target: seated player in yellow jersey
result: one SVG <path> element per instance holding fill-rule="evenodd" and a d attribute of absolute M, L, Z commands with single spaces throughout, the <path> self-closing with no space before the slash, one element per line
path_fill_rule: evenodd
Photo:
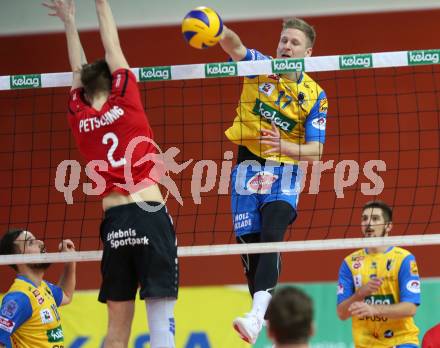
<path fill-rule="evenodd" d="M 413 318 L 420 303 L 420 279 L 416 262 L 414 256 L 407 250 L 397 247 L 376 247 L 356 251 L 345 258 L 340 268 L 337 301 L 337 312 L 340 319 L 345 320 L 352 317 L 352 333 L 356 348 L 385 347 L 411 348 L 419 346 L 418 334 L 419 330 L 415 324 Z M 392 228 L 392 209 L 382 201 L 373 201 L 368 203 L 363 207 L 361 224 L 362 232 L 365 237 L 380 237 L 387 236 Z"/>
<path fill-rule="evenodd" d="M 72 299 L 76 281 L 76 268 L 75 263 L 67 263 L 58 285 L 55 285 L 43 280 L 44 274 L 50 264 L 43 263 L 39 264 L 26 264 L 10 265 L 17 273 L 15 280 L 3 298 L 0 310 L 0 348 L 59 348 L 64 347 L 64 336 L 59 313 L 57 307 L 70 303 Z M 18 229 L 7 231 L 0 241 L 0 255 L 17 254 L 37 254 L 45 252 L 45 245 L 41 240 L 37 240 L 31 232 L 24 230 Z M 60 245 L 60 251 L 75 251 L 72 240 L 64 240 Z"/>
<path fill-rule="evenodd" d="M 298 162 L 320 160 L 324 145 L 327 108 L 327 100 L 324 91 L 311 77 L 304 73 L 294 71 L 278 75 L 245 77 L 241 96 L 233 124 L 225 133 L 230 140 L 239 146 L 237 164 L 233 169 L 231 176 L 231 198 L 234 229 L 239 243 L 282 242 L 287 227 L 296 219 L 301 177 Z M 280 271 L 280 255 L 275 253 L 255 255 L 241 255 L 253 304 L 251 311 L 246 316 L 235 319 L 233 325 L 242 339 L 254 344 L 262 327 L 266 310 L 271 297 L 271 292 L 277 284 Z M 303 58 L 311 55 L 316 34 L 313 28 L 302 19 L 292 18 L 284 21 L 276 53 L 276 58 Z M 235 61 L 243 61 L 268 60 L 272 58 L 254 49 L 249 49 L 245 47 L 236 33 L 224 26 L 220 47 Z"/>

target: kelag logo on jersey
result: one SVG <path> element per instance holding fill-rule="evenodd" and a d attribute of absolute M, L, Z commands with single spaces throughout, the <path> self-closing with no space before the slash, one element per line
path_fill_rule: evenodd
<path fill-rule="evenodd" d="M 150 67 L 140 68 L 139 71 L 139 80 L 142 81 L 149 81 L 166 80 L 170 80 L 172 76 L 171 75 L 171 67 L 169 66 L 159 66 L 157 67 Z"/>
<path fill-rule="evenodd" d="M 339 57 L 339 61 L 340 69 L 355 69 L 370 68 L 373 66 L 372 62 L 373 62 L 371 54 L 359 54 L 357 55 L 344 55 Z"/>
<path fill-rule="evenodd" d="M 436 64 L 440 63 L 440 50 L 419 50 L 417 51 L 409 51 L 408 54 L 408 65 L 417 65 L 432 64 Z"/>
<path fill-rule="evenodd" d="M 41 75 L 37 74 L 33 74 L 31 75 L 16 75 L 10 76 L 10 88 L 13 89 L 37 88 L 41 87 Z"/>
<path fill-rule="evenodd" d="M 273 74 L 274 73 L 279 74 L 290 72 L 304 71 L 304 59 L 275 59 L 271 61 Z"/>
<path fill-rule="evenodd" d="M 229 63 L 214 63 L 206 64 L 205 67 L 205 76 L 208 77 L 221 77 L 236 76 L 237 74 L 237 66 L 235 62 L 231 62 Z"/>
<path fill-rule="evenodd" d="M 255 115 L 259 115 L 268 122 L 273 122 L 277 126 L 283 130 L 287 132 L 292 131 L 295 126 L 297 122 L 293 120 L 282 114 L 277 110 L 264 103 L 257 98 L 254 107 L 252 111 Z"/>
<path fill-rule="evenodd" d="M 364 302 L 368 304 L 379 305 L 388 305 L 393 304 L 395 303 L 393 295 L 373 295 L 365 297 Z"/>
<path fill-rule="evenodd" d="M 62 327 L 60 326 L 56 327 L 56 328 L 48 330 L 47 331 L 48 342 L 62 342 L 64 341 L 64 337 Z"/>

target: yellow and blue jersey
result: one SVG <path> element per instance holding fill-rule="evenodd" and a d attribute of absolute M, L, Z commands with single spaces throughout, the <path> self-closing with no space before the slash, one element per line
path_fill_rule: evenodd
<path fill-rule="evenodd" d="M 248 76 L 244 78 L 242 93 L 239 104 L 236 110 L 236 116 L 231 127 L 227 129 L 225 133 L 228 139 L 237 144 L 245 146 L 254 154 L 262 158 L 274 160 L 282 163 L 297 164 L 297 160 L 279 153 L 271 154 L 263 154 L 270 146 L 260 144 L 261 131 L 265 129 L 271 129 L 271 122 L 279 128 L 282 139 L 292 143 L 301 144 L 312 141 L 325 142 L 325 134 L 328 103 L 325 92 L 314 80 L 305 73 L 301 73 L 298 81 L 292 81 L 280 75 L 258 76 Z M 252 49 L 247 49 L 247 54 L 243 60 L 267 60 L 272 58 Z"/>
<path fill-rule="evenodd" d="M 0 310 L 0 342 L 4 344 L 8 348 L 51 348 L 64 346 L 64 337 L 61 325 L 61 319 L 58 310 L 63 298 L 63 293 L 61 288 L 45 281 L 41 282 L 40 286 L 36 286 L 32 281 L 23 276 L 18 276 L 4 297 L 2 303 Z"/>
<path fill-rule="evenodd" d="M 365 249 L 356 251 L 345 258 L 339 271 L 339 281 L 337 299 L 338 305 L 349 298 L 363 285 L 367 283 L 370 279 L 377 278 L 383 279 L 383 283 L 376 293 L 364 298 L 364 302 L 371 304 L 389 305 L 404 302 L 408 302 L 420 305 L 420 279 L 415 258 L 409 251 L 398 247 L 392 247 L 383 253 L 371 254 Z M 356 347 L 391 347 L 403 345 L 417 347 L 419 343 L 418 338 L 419 331 L 412 317 L 393 319 L 381 316 L 359 318 L 353 315 L 352 320 L 352 329 L 354 342 Z"/>

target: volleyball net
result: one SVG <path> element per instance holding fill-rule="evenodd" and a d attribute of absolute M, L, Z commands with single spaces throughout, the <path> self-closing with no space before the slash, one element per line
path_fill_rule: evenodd
<path fill-rule="evenodd" d="M 132 69 L 138 79 L 146 112 L 161 150 L 170 154 L 176 163 L 176 171 L 168 173 L 176 189 L 163 188 L 170 194 L 166 205 L 173 219 L 179 243 L 179 256 L 216 255 L 263 252 L 344 249 L 366 246 L 440 244 L 440 197 L 438 193 L 440 166 L 439 122 L 440 50 L 427 50 L 286 59 L 267 61 L 218 63 L 136 68 Z M 0 80 L 0 232 L 17 226 L 31 231 L 52 249 L 63 239 L 72 238 L 78 251 L 74 254 L 18 255 L 0 257 L 0 264 L 10 263 L 83 261 L 100 260 L 99 226 L 102 216 L 101 202 L 97 196 L 86 194 L 88 187 L 95 187 L 76 148 L 66 118 L 71 73 L 3 76 Z M 326 142 L 322 159 L 305 167 L 305 179 L 298 207 L 298 218 L 288 231 L 285 242 L 272 244 L 236 245 L 230 208 L 229 174 L 236 160 L 236 147 L 223 135 L 235 116 L 243 83 L 241 76 L 280 74 L 294 71 L 306 71 L 325 90 L 329 101 Z M 360 208 L 369 200 L 382 199 L 394 208 L 393 238 L 363 239 L 360 232 Z"/>

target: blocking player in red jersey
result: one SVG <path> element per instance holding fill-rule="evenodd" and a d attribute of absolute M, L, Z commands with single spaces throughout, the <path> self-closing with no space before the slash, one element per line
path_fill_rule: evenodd
<path fill-rule="evenodd" d="M 75 5 L 73 0 L 50 0 L 43 4 L 51 10 L 50 15 L 59 17 L 65 25 L 69 59 L 73 74 L 67 117 L 79 151 L 88 163 L 88 169 L 96 171 L 105 181 L 101 191 L 105 217 L 101 224 L 100 235 L 104 248 L 101 264 L 102 282 L 98 300 L 107 303 L 108 313 L 108 330 L 104 344 L 105 348 L 127 347 L 134 313 L 134 301 L 139 284 L 141 300 L 146 298 L 151 348 L 175 348 L 174 337 L 175 330 L 174 307 L 178 290 L 178 270 L 176 238 L 172 222 L 165 208 L 163 198 L 151 170 L 155 163 L 150 159 L 137 166 L 138 160 L 154 157 L 156 150 L 151 141 L 143 141 L 152 138 L 153 134 L 143 108 L 135 77 L 130 70 L 120 46 L 116 25 L 107 0 L 95 0 L 101 38 L 106 58 L 87 65 L 75 22 Z M 127 168 L 132 175 L 127 179 Z"/>

